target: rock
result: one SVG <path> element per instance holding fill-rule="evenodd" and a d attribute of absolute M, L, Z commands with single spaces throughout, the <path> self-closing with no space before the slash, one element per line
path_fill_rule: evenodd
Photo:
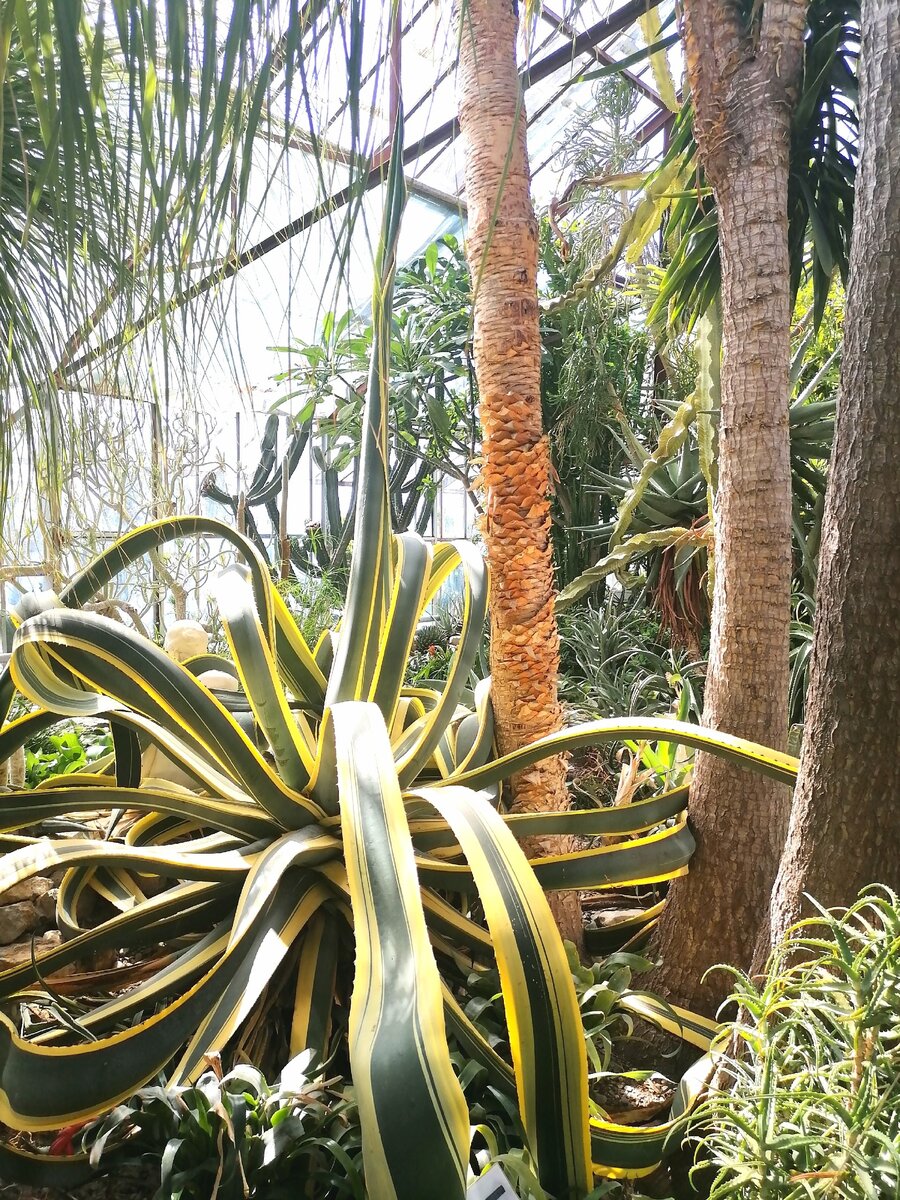
<path fill-rule="evenodd" d="M 32 876 L 13 885 L 0 895 L 0 906 L 8 906 L 24 901 L 36 902 L 53 888 L 53 881 L 45 876 Z"/>
<path fill-rule="evenodd" d="M 58 888 L 52 888 L 38 898 L 35 905 L 38 913 L 42 920 L 54 924 L 56 920 L 56 907 L 58 895 Z"/>
<path fill-rule="evenodd" d="M 155 745 L 151 745 L 143 752 L 141 761 L 142 783 L 146 785 L 151 784 L 156 781 L 164 785 L 170 783 L 180 788 L 196 791 L 198 784 L 178 763 L 174 761 Z"/>
<path fill-rule="evenodd" d="M 192 657 L 206 653 L 208 648 L 208 634 L 199 622 L 185 619 L 176 621 L 168 628 L 165 638 L 164 649 L 176 662 L 183 662 Z"/>
<path fill-rule="evenodd" d="M 639 920 L 646 910 L 641 907 L 632 907 L 630 908 L 609 908 L 596 912 L 592 918 L 592 926 L 599 929 L 608 929 L 630 920 Z"/>
<path fill-rule="evenodd" d="M 9 970 L 30 963 L 32 958 L 32 940 L 28 940 L 14 944 L 0 947 L 0 970 Z M 34 939 L 33 948 L 35 958 L 39 958 L 61 944 L 61 936 L 58 931 L 52 930 Z M 70 975 L 76 973 L 75 963 L 53 970 L 52 977 Z"/>
<path fill-rule="evenodd" d="M 231 693 L 237 693 L 240 689 L 239 682 L 235 677 L 224 671 L 216 669 L 212 669 L 201 673 L 197 676 L 198 681 L 212 691 L 221 691 Z"/>
<path fill-rule="evenodd" d="M 6 785 L 12 790 L 20 790 L 24 787 L 26 768 L 25 749 L 19 746 L 6 761 L 0 764 L 0 783 Z"/>
<path fill-rule="evenodd" d="M 23 901 L 18 903 L 10 904 L 0 908 L 0 945 L 8 945 L 16 941 L 22 934 L 35 929 L 39 922 L 40 917 L 34 904 L 29 901 Z"/>

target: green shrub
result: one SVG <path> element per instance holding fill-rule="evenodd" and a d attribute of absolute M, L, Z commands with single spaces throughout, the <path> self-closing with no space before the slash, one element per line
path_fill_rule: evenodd
<path fill-rule="evenodd" d="M 278 1085 L 269 1085 L 260 1071 L 248 1065 L 238 1066 L 225 1075 L 209 1069 L 190 1087 L 146 1087 L 104 1117 L 89 1124 L 79 1136 L 94 1165 L 102 1163 L 103 1155 L 116 1152 L 116 1163 L 148 1163 L 159 1172 L 159 1186 L 153 1200 L 248 1200 L 255 1197 L 271 1200 L 313 1194 L 320 1200 L 363 1200 L 360 1128 L 355 1101 L 339 1087 L 340 1080 L 324 1080 L 312 1067 L 312 1052 L 306 1051 L 285 1065 Z"/>
<path fill-rule="evenodd" d="M 276 586 L 295 621 L 301 634 L 308 645 L 314 647 L 325 632 L 333 627 L 343 607 L 345 595 L 333 580 L 325 576 L 317 578 L 283 580 Z"/>
<path fill-rule="evenodd" d="M 739 1019 L 726 1033 L 737 1040 L 727 1068 L 734 1089 L 718 1092 L 697 1111 L 699 1150 L 709 1156 L 715 1175 L 710 1197 L 740 1200 L 797 1200 L 824 1197 L 846 1200 L 872 1200 L 900 1195 L 900 900 L 885 888 L 868 891 L 843 915 L 825 913 L 797 925 L 774 953 L 760 986 L 740 975 L 734 997 L 740 1005 Z"/>
<path fill-rule="evenodd" d="M 26 785 L 31 788 L 54 776 L 96 769 L 101 761 L 113 751 L 112 740 L 108 727 L 98 722 L 67 722 L 57 727 L 55 732 L 42 734 L 29 741 L 25 748 L 26 758 Z"/>
<path fill-rule="evenodd" d="M 614 594 L 601 607 L 588 603 L 559 614 L 562 677 L 559 685 L 562 697 L 577 712 L 596 717 L 625 713 L 646 716 L 669 714 L 675 707 L 682 689 L 688 692 L 688 720 L 700 720 L 705 663 L 693 661 L 686 650 L 672 648 L 654 613 L 640 601 Z"/>

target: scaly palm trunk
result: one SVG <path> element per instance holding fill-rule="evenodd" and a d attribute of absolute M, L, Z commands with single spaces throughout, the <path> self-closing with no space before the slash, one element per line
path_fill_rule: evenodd
<path fill-rule="evenodd" d="M 482 484 L 487 504 L 482 526 L 492 575 L 491 606 L 492 695 L 499 747 L 504 753 L 559 729 L 562 723 L 557 691 L 559 645 L 554 616 L 555 591 L 550 530 L 550 454 L 541 418 L 539 313 L 537 292 L 538 230 L 530 196 L 525 115 L 515 57 L 517 22 L 510 0 L 460 0 L 459 118 L 465 151 L 468 222 L 466 245 L 474 292 L 474 346 L 483 439 Z M 558 757 L 523 771 L 513 782 L 513 806 L 518 812 L 566 808 L 565 761 Z M 581 942 L 579 897 L 569 893 L 552 895 L 551 900 L 563 935 Z M 559 851 L 561 838 L 544 845 L 537 839 L 525 849 L 532 854 Z"/>
<path fill-rule="evenodd" d="M 803 748 L 788 837 L 772 901 L 771 937 L 776 940 L 803 912 L 805 891 L 827 906 L 851 904 L 861 887 L 878 881 L 900 891 L 900 826 L 894 808 L 900 788 L 900 759 L 896 747 L 896 721 L 900 706 L 900 367 L 900 15 L 895 0 L 864 0 L 862 12 L 860 161 L 846 313 L 842 379 L 822 538 L 814 643 Z"/>
<path fill-rule="evenodd" d="M 720 0 L 685 0 L 684 35 L 698 146 L 717 198 L 722 279 L 723 347 L 718 487 L 715 511 L 715 578 L 710 657 L 704 724 L 781 749 L 787 734 L 788 659 L 791 559 L 791 487 L 788 422 L 790 331 L 787 212 L 791 102 L 801 68 L 805 0 L 766 0 L 758 32 L 740 27 L 736 9 Z M 763 921 L 786 829 L 790 797 L 788 789 L 701 754 L 692 786 L 689 811 L 698 846 L 688 877 L 673 884 L 656 940 L 663 962 L 653 984 L 671 1000 L 713 1010 L 727 990 L 728 976 L 716 972 L 702 984 L 703 973 L 719 962 L 749 967 L 759 923 Z"/>

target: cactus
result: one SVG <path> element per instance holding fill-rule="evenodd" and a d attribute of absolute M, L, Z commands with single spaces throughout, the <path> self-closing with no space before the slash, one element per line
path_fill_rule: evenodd
<path fill-rule="evenodd" d="M 243 522 L 247 534 L 271 564 L 269 551 L 260 533 L 253 509 L 264 508 L 275 529 L 279 529 L 279 514 L 278 501 L 284 482 L 293 477 L 308 443 L 312 426 L 312 415 L 298 425 L 291 434 L 281 460 L 277 459 L 277 445 L 279 418 L 277 414 L 271 414 L 267 419 L 260 445 L 260 457 L 249 487 L 245 493 L 231 494 L 218 486 L 215 471 L 211 472 L 201 484 L 201 494 L 231 509 L 239 523 Z M 292 564 L 301 570 L 305 569 L 305 557 L 291 544 L 290 555 Z"/>

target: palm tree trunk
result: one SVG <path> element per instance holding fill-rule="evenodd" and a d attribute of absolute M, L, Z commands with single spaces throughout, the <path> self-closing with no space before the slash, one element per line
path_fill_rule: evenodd
<path fill-rule="evenodd" d="M 491 646 L 492 696 L 499 747 L 505 753 L 561 728 L 562 719 L 557 693 L 559 646 L 554 616 L 555 591 L 550 530 L 550 454 L 542 426 L 540 386 L 540 339 L 537 288 L 538 228 L 530 196 L 525 114 L 515 58 L 517 20 L 510 0 L 460 0 L 459 119 L 465 150 L 468 221 L 466 248 L 474 292 L 474 349 L 483 437 L 481 481 L 487 504 L 482 526 L 491 572 Z M 566 808 L 565 761 L 557 757 L 523 771 L 513 781 L 513 807 L 517 812 Z M 581 916 L 576 893 L 556 893 L 550 898 L 563 934 L 581 943 Z M 559 852 L 562 839 L 554 838 L 525 846 L 529 855 Z"/>
<path fill-rule="evenodd" d="M 736 11 L 719 0 L 685 0 L 685 41 L 698 145 L 717 199 L 722 280 L 723 348 L 718 486 L 715 510 L 715 579 L 710 654 L 704 724 L 778 748 L 786 742 L 791 559 L 791 487 L 788 420 L 790 331 L 787 217 L 790 100 L 800 71 L 805 0 L 766 0 L 758 46 L 751 45 L 754 34 L 739 27 Z M 749 967 L 759 926 L 764 917 L 786 829 L 790 796 L 786 788 L 701 754 L 693 781 L 689 809 L 698 847 L 689 876 L 674 883 L 656 937 L 662 965 L 652 984 L 671 1000 L 713 1011 L 727 990 L 728 977 L 719 971 L 701 983 L 704 972 L 719 962 Z"/>
<path fill-rule="evenodd" d="M 772 900 L 770 937 L 775 941 L 802 915 L 804 891 L 826 906 L 851 904 L 862 887 L 877 881 L 900 891 L 900 825 L 893 809 L 900 790 L 900 760 L 896 746 L 896 722 L 900 707 L 900 281 L 900 17 L 895 0 L 864 0 L 862 10 L 861 95 L 861 144 L 849 286 L 845 312 L 843 370 L 823 528 L 813 652 L 802 754 L 787 843 Z"/>

